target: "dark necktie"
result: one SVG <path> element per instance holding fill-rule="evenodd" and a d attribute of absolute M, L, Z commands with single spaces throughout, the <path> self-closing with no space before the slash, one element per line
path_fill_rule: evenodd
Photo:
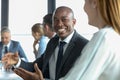
<path fill-rule="evenodd" d="M 8 53 L 8 49 L 6 45 L 5 48 L 4 54 Z"/>
<path fill-rule="evenodd" d="M 56 65 L 56 76 L 58 71 L 58 70 L 60 66 L 63 56 L 63 47 L 66 43 L 67 42 L 63 42 L 61 41 L 59 45 L 59 49 L 58 54 Z"/>

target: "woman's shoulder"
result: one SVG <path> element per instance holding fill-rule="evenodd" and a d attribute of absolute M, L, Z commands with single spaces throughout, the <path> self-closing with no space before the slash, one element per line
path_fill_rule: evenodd
<path fill-rule="evenodd" d="M 42 36 L 40 40 L 38 41 L 48 42 L 49 40 L 49 38 L 45 36 Z"/>

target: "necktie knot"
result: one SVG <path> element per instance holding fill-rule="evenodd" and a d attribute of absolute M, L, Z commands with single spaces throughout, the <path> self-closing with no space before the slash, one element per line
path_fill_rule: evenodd
<path fill-rule="evenodd" d="M 63 47 L 66 43 L 67 42 L 61 41 L 60 42 L 59 47 Z"/>

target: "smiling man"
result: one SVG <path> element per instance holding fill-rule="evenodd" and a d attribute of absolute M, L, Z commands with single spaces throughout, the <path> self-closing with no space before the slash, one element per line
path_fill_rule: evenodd
<path fill-rule="evenodd" d="M 19 68 L 15 69 L 15 72 L 23 78 L 25 79 L 23 80 L 32 80 L 32 78 L 35 79 L 41 80 L 41 76 L 38 69 L 36 69 L 36 64 L 34 70 L 34 65 L 36 62 L 39 68 L 42 72 L 44 78 L 46 79 L 57 80 L 61 77 L 65 76 L 72 67 L 77 58 L 81 55 L 81 51 L 87 43 L 89 41 L 87 40 L 79 34 L 78 34 L 74 28 L 76 21 L 75 17 L 74 19 L 74 14 L 71 8 L 64 6 L 60 6 L 62 7 L 59 7 L 55 10 L 52 18 L 53 20 L 53 27 L 57 35 L 49 41 L 49 42 L 46 49 L 45 53 L 38 59 L 32 63 L 28 63 L 21 60 L 20 67 L 22 68 Z M 8 55 L 5 55 L 7 56 L 3 58 L 3 61 L 8 63 L 9 62 L 8 59 L 11 59 L 11 61 L 13 61 L 13 63 L 9 64 L 6 64 L 6 68 L 9 65 L 13 65 L 18 63 L 19 61 L 20 63 L 20 59 L 15 61 L 15 57 L 13 57 L 11 58 L 10 55 L 12 56 L 15 56 L 10 54 Z M 58 53 L 59 49 L 59 46 L 61 41 L 67 43 L 63 46 L 63 50 L 62 59 L 59 59 Z M 59 60 L 59 67 L 55 67 L 57 66 L 58 58 Z M 36 72 L 34 73 L 30 73 L 32 72 Z M 25 69 L 20 69 L 23 68 Z M 28 71 L 26 71 L 27 69 Z M 28 72 L 29 70 L 30 72 Z"/>

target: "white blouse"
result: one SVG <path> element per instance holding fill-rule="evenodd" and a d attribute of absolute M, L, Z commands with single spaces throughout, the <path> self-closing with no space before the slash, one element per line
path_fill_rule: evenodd
<path fill-rule="evenodd" d="M 90 41 L 85 47 L 82 51 L 82 55 L 77 59 L 73 67 L 68 73 L 68 74 L 64 77 L 59 80 L 120 80 L 120 36 L 113 30 L 114 29 L 110 27 L 106 27 L 102 29 L 101 29 L 97 32 L 96 32 Z"/>

